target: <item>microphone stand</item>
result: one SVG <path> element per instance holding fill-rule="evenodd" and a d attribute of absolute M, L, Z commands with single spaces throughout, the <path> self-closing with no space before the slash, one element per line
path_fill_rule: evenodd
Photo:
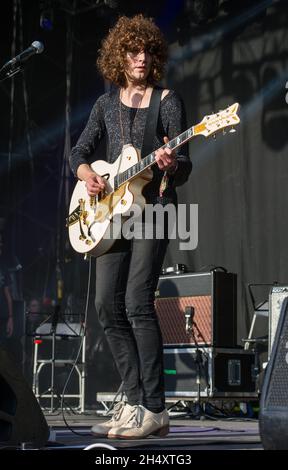
<path fill-rule="evenodd" d="M 23 70 L 23 67 L 19 63 L 16 67 L 16 64 L 9 64 L 9 67 L 6 63 L 0 70 L 0 82 L 1 82 L 7 79 L 7 78 L 11 78 L 13 76 L 17 73 Z M 6 74 L 5 75 L 4 77 L 1 77 L 2 74 Z"/>
<path fill-rule="evenodd" d="M 196 354 L 195 359 L 197 375 L 196 376 L 197 392 L 196 405 L 197 403 L 196 409 L 196 413 L 194 413 L 194 418 L 201 420 L 206 418 L 209 419 L 214 419 L 210 416 L 205 414 L 204 410 L 201 403 L 201 386 L 203 362 L 203 357 L 202 359 L 203 354 L 200 348 L 194 331 L 195 323 L 193 319 L 194 318 L 195 310 L 193 306 L 189 306 L 185 308 L 185 326 L 186 334 L 193 339 L 196 349 Z M 207 377 L 205 377 L 206 383 L 208 385 Z"/>
<path fill-rule="evenodd" d="M 205 418 L 206 416 L 202 406 L 201 399 L 201 394 L 202 364 L 203 366 L 202 357 L 202 352 L 199 347 L 195 334 L 193 326 L 194 322 L 192 320 L 191 334 L 195 344 L 196 350 L 196 354 L 195 358 L 197 374 L 196 379 L 197 386 L 197 390 L 196 409 L 195 418 L 200 420 Z"/>
<path fill-rule="evenodd" d="M 54 395 L 59 396 L 56 391 L 54 386 L 55 382 L 55 372 L 56 350 L 56 335 L 57 325 L 59 321 L 60 307 L 61 309 L 60 304 L 56 304 L 54 312 L 52 315 L 51 329 L 52 339 L 51 363 L 51 376 L 50 389 L 47 390 L 51 393 L 50 409 L 51 414 L 54 410 Z"/>
<path fill-rule="evenodd" d="M 54 409 L 54 401 L 55 395 L 61 402 L 61 397 L 59 393 L 55 390 L 55 377 L 56 355 L 56 340 L 57 326 L 59 322 L 61 315 L 61 306 L 63 295 L 63 283 L 59 261 L 58 260 L 56 268 L 57 296 L 57 302 L 54 311 L 51 316 L 51 326 L 50 335 L 52 336 L 51 355 L 51 360 L 50 358 L 51 366 L 51 375 L 50 386 L 47 391 L 42 394 L 43 395 L 50 393 L 50 412 L 53 413 Z"/>

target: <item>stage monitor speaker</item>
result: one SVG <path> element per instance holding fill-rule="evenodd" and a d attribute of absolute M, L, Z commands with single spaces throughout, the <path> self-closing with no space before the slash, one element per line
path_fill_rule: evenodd
<path fill-rule="evenodd" d="M 236 347 L 237 343 L 237 274 L 214 270 L 210 272 L 160 276 L 158 286 L 155 305 L 162 333 L 164 345 L 180 345 L 195 344 L 226 348 Z M 192 315 L 190 333 L 187 330 L 186 313 L 189 317 L 189 311 Z"/>
<path fill-rule="evenodd" d="M 260 405 L 260 413 L 259 420 L 260 434 L 264 449 L 288 450 L 288 351 L 288 297 L 286 297 L 282 304 L 280 316 L 274 340 L 270 358 L 267 366 L 263 384 Z"/>
<path fill-rule="evenodd" d="M 38 447 L 44 446 L 48 439 L 49 435 L 49 429 L 41 409 L 33 393 L 22 374 L 20 370 L 11 359 L 8 354 L 4 349 L 0 349 L 0 442 L 12 445 L 18 445 L 22 443 L 30 443 Z"/>
<path fill-rule="evenodd" d="M 268 357 L 270 357 L 277 328 L 281 311 L 282 305 L 286 297 L 288 297 L 288 286 L 273 286 L 270 292 L 269 297 L 269 330 Z"/>

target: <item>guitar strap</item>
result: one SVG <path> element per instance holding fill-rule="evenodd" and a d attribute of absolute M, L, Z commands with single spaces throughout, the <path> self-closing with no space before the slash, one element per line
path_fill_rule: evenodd
<path fill-rule="evenodd" d="M 160 105 L 163 88 L 155 87 L 153 90 L 151 98 L 145 126 L 143 143 L 141 153 L 142 158 L 150 154 L 153 150 L 152 145 L 156 134 L 159 115 Z M 165 171 L 160 182 L 159 193 L 160 198 L 163 198 L 163 194 L 166 189 L 168 185 L 169 177 L 167 171 Z"/>
<path fill-rule="evenodd" d="M 149 109 L 147 115 L 141 152 L 141 157 L 144 158 L 153 151 L 153 143 L 156 133 L 159 115 L 160 106 L 162 91 L 163 93 L 163 88 L 158 87 L 154 87 L 150 101 Z"/>

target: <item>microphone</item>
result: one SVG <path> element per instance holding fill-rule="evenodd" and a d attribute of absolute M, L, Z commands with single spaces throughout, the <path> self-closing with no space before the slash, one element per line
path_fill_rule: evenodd
<path fill-rule="evenodd" d="M 194 315 L 195 311 L 193 306 L 186 306 L 185 309 L 185 328 L 186 334 L 189 334 L 191 332 L 192 328 Z"/>
<path fill-rule="evenodd" d="M 34 41 L 31 45 L 31 46 L 26 49 L 18 55 L 12 59 L 7 62 L 2 68 L 1 70 L 18 65 L 20 66 L 23 62 L 30 58 L 33 55 L 42 53 L 44 49 L 44 45 L 40 42 L 38 41 Z"/>

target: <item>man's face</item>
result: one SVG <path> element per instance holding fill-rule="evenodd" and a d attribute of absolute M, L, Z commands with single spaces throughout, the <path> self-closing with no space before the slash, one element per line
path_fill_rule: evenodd
<path fill-rule="evenodd" d="M 128 81 L 139 83 L 145 82 L 149 74 L 152 62 L 152 55 L 145 51 L 141 51 L 139 52 L 127 52 L 126 58 L 127 64 L 125 72 L 126 72 L 126 76 Z"/>

